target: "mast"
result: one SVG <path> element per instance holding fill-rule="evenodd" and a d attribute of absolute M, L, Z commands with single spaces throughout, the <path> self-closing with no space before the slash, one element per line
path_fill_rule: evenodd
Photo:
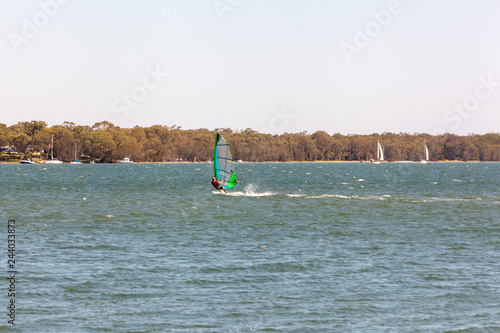
<path fill-rule="evenodd" d="M 53 160 L 53 136 L 52 134 L 51 143 L 51 160 Z"/>
<path fill-rule="evenodd" d="M 214 147 L 214 155 L 213 159 L 214 167 L 214 175 L 219 181 L 220 179 L 218 175 L 218 162 L 217 149 L 217 145 L 219 138 L 219 133 L 216 133 L 216 137 Z"/>

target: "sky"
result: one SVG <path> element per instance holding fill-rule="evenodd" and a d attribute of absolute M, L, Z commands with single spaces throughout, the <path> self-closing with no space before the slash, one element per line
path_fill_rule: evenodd
<path fill-rule="evenodd" d="M 105 120 L 122 127 L 161 125 L 180 126 L 184 129 L 215 128 L 247 129 L 273 134 L 324 131 L 330 134 L 366 134 L 387 132 L 481 134 L 500 130 L 500 0 L 359 0 L 355 1 L 335 0 L 106 0 L 0 0 L 0 122 L 10 126 L 20 121 L 43 120 L 51 126 L 68 121 L 87 126 Z"/>

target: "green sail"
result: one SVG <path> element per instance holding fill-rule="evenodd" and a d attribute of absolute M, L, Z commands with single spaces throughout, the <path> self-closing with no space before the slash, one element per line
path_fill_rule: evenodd
<path fill-rule="evenodd" d="M 226 189 L 231 189 L 236 183 L 236 177 L 234 171 L 234 166 L 232 157 L 230 151 L 229 147 L 226 141 L 221 135 L 217 133 L 215 142 L 214 151 L 214 169 L 215 177 L 220 181 L 222 186 Z"/>

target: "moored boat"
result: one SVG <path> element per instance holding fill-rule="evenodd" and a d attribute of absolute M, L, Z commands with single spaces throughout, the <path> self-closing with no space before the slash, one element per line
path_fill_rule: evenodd
<path fill-rule="evenodd" d="M 118 163 L 125 164 L 130 164 L 135 162 L 131 161 L 129 157 L 128 156 L 126 157 L 122 160 L 118 161 Z"/>
<path fill-rule="evenodd" d="M 51 155 L 51 159 L 49 160 L 47 159 L 45 163 L 48 164 L 62 164 L 63 162 L 58 159 L 53 157 L 53 141 L 54 137 L 52 134 L 50 149 Z"/>

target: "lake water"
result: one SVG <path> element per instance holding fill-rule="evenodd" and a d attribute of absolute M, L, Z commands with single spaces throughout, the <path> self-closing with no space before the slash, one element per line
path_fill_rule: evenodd
<path fill-rule="evenodd" d="M 7 316 L 9 281 L 4 279 L 0 330 L 26 332 L 500 332 L 500 163 L 384 163 L 379 165 L 351 163 L 244 163 L 235 165 L 239 182 L 229 195 L 216 194 L 210 184 L 214 166 L 207 164 L 60 165 L 0 165 L 2 214 L 4 222 L 3 253 L 4 273 L 7 277 L 7 220 L 16 219 L 16 327 L 12 329 Z"/>

